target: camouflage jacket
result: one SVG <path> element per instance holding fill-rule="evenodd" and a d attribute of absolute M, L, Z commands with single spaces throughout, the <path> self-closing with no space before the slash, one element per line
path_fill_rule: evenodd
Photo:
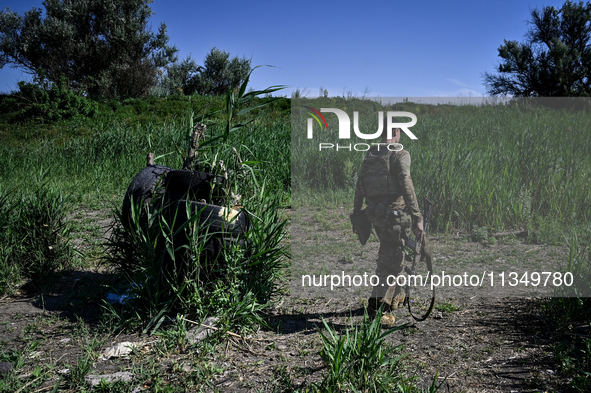
<path fill-rule="evenodd" d="M 388 199 L 390 209 L 407 211 L 411 216 L 414 228 L 418 223 L 424 221 L 420 211 L 410 173 L 411 158 L 408 151 L 402 150 L 391 153 L 389 159 L 390 174 L 393 178 L 398 180 L 398 194 L 392 195 L 384 195 L 384 198 Z M 362 209 L 364 199 L 371 199 L 366 197 L 364 189 L 362 176 L 359 176 L 356 185 L 354 204 L 354 211 L 358 211 Z M 373 150 L 382 149 L 386 148 L 386 144 L 373 145 L 368 154 Z"/>

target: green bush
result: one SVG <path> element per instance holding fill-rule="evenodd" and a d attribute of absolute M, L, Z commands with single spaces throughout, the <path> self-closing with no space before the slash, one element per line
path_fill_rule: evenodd
<path fill-rule="evenodd" d="M 63 74 L 59 81 L 51 84 L 44 76 L 43 72 L 39 72 L 35 78 L 33 83 L 22 81 L 18 82 L 19 91 L 12 94 L 12 96 L 3 100 L 2 105 L 2 109 L 6 112 L 12 112 L 16 111 L 13 115 L 13 120 L 22 120 L 32 118 L 47 121 L 56 121 L 83 116 L 93 116 L 97 109 L 97 104 L 93 102 L 71 89 L 65 76 Z"/>

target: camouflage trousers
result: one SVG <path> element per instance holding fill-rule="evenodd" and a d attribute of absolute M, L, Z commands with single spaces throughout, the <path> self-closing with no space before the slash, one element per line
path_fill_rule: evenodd
<path fill-rule="evenodd" d="M 386 226 L 373 225 L 379 239 L 380 244 L 375 275 L 379 277 L 379 286 L 373 287 L 370 299 L 370 306 L 378 307 L 383 300 L 389 305 L 394 297 L 401 297 L 402 289 L 396 285 L 388 286 L 388 277 L 390 277 L 390 283 L 394 282 L 396 277 L 403 271 L 405 255 L 404 248 L 401 242 L 401 237 L 406 237 L 410 236 L 410 217 L 406 212 L 398 211 L 398 215 L 394 220 L 390 220 Z"/>

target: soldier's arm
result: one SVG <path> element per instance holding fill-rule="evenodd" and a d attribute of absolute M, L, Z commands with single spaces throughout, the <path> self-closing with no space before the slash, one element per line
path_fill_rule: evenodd
<path fill-rule="evenodd" d="M 397 160 L 398 166 L 398 178 L 401 189 L 401 193 L 412 219 L 413 224 L 413 228 L 415 228 L 424 221 L 419 208 L 413 183 L 411 178 L 410 171 L 411 160 L 410 155 L 407 151 L 404 150 L 399 153 L 399 159 Z"/>
<path fill-rule="evenodd" d="M 361 183 L 361 179 L 359 177 L 357 180 L 355 192 L 354 203 L 353 211 L 356 212 L 360 211 L 362 209 L 364 196 L 363 187 Z"/>

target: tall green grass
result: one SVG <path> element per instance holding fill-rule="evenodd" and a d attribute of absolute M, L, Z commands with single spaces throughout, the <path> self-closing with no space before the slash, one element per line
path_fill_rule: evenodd
<path fill-rule="evenodd" d="M 180 314 L 195 319 L 202 319 L 209 315 L 219 315 L 225 325 L 242 329 L 263 324 L 262 314 L 272 303 L 273 298 L 282 293 L 284 271 L 289 253 L 282 244 L 287 222 L 279 212 L 279 197 L 266 192 L 257 192 L 256 199 L 247 201 L 244 208 L 248 215 L 251 225 L 249 231 L 233 241 L 220 241 L 231 237 L 229 233 L 213 232 L 206 221 L 199 220 L 199 212 L 178 213 L 174 204 L 161 197 L 153 199 L 144 224 L 140 218 L 141 205 L 132 209 L 131 229 L 122 226 L 122 217 L 119 213 L 110 239 L 106 263 L 123 274 L 128 300 L 122 308 L 109 308 L 121 324 L 156 330 L 163 322 L 173 320 L 175 315 Z M 205 251 L 211 242 L 222 245 L 216 258 Z M 179 221 L 180 216 L 188 216 L 188 221 Z"/>
<path fill-rule="evenodd" d="M 178 314 L 187 315 L 194 319 L 212 315 L 220 316 L 227 325 L 243 328 L 264 324 L 262 313 L 271 303 L 272 298 L 280 294 L 288 253 L 282 244 L 287 221 L 279 215 L 279 207 L 285 190 L 277 171 L 259 172 L 255 166 L 268 164 L 263 161 L 274 141 L 282 142 L 271 133 L 267 133 L 264 144 L 255 139 L 263 133 L 252 114 L 267 103 L 252 104 L 250 97 L 275 90 L 270 88 L 262 92 L 245 92 L 247 79 L 238 93 L 230 89 L 225 98 L 225 108 L 196 118 L 191 117 L 185 130 L 192 131 L 194 121 L 203 121 L 219 113 L 225 113 L 219 128 L 210 128 L 200 146 L 199 168 L 227 176 L 235 193 L 243 195 L 241 203 L 250 226 L 243 223 L 238 233 L 223 228 L 214 232 L 214 226 L 188 203 L 182 204 L 167 199 L 167 193 L 156 191 L 148 210 L 144 209 L 142 201 L 132 201 L 130 228 L 124 225 L 123 214 L 116 213 L 117 220 L 109 244 L 107 262 L 122 272 L 128 284 L 129 302 L 122 310 L 110 309 L 120 321 L 145 326 L 145 330 L 156 330 L 162 323 Z M 184 158 L 183 150 L 179 149 L 179 160 Z M 254 157 L 257 152 L 263 156 L 263 160 Z M 229 209 L 231 197 L 224 203 Z M 143 212 L 148 217 L 144 222 L 141 218 Z M 253 123 L 255 132 L 247 127 Z M 188 140 L 189 132 L 183 136 Z"/>
<path fill-rule="evenodd" d="M 435 202 L 432 229 L 439 231 L 464 231 L 470 233 L 474 226 L 502 229 L 528 229 L 549 221 L 562 228 L 585 222 L 591 218 L 591 154 L 591 140 L 588 136 L 591 113 L 537 108 L 523 109 L 514 105 L 441 107 L 408 103 L 385 107 L 359 100 L 324 102 L 292 100 L 292 170 L 294 198 L 305 199 L 311 193 L 342 190 L 352 193 L 365 153 L 334 149 L 319 151 L 319 142 L 347 144 L 380 142 L 362 140 L 353 135 L 351 141 L 338 141 L 336 115 L 326 115 L 330 131 L 315 129 L 313 140 L 307 139 L 305 125 L 307 114 L 300 106 L 348 108 L 350 112 L 361 106 L 360 129 L 367 133 L 377 129 L 377 110 L 403 110 L 413 112 L 419 118 L 412 130 L 419 140 L 411 140 L 403 134 L 401 142 L 412 155 L 411 172 L 418 198 L 428 197 Z"/>
<path fill-rule="evenodd" d="M 188 315 L 200 315 L 225 309 L 228 314 L 258 317 L 261 309 L 279 289 L 282 268 L 287 252 L 279 243 L 283 238 L 286 221 L 278 215 L 278 209 L 290 205 L 290 182 L 289 125 L 284 105 L 279 101 L 267 105 L 271 98 L 260 99 L 254 96 L 262 92 L 241 92 L 230 91 L 227 97 L 198 97 L 115 101 L 101 104 L 94 118 L 48 124 L 10 123 L 0 118 L 0 152 L 0 191 L 0 203 L 5 199 L 11 203 L 1 203 L 0 217 L 11 216 L 10 221 L 3 220 L 0 224 L 6 226 L 5 222 L 23 224 L 28 212 L 16 217 L 13 197 L 18 189 L 19 198 L 31 202 L 27 206 L 34 212 L 33 200 L 62 209 L 60 195 L 69 195 L 69 208 L 120 209 L 126 191 L 132 179 L 146 164 L 146 153 L 155 152 L 156 163 L 177 169 L 182 167 L 194 121 L 204 121 L 207 125 L 206 138 L 213 143 L 203 143 L 197 157 L 202 169 L 220 170 L 222 161 L 229 172 L 229 182 L 233 192 L 242 196 L 241 203 L 252 215 L 254 230 L 249 235 L 247 248 L 225 250 L 233 267 L 227 282 L 216 281 L 217 289 L 192 279 L 171 289 L 166 280 L 171 278 L 154 274 L 161 282 L 134 286 L 145 305 L 138 318 L 156 323 L 162 315 L 181 310 Z M 0 292 L 13 291 L 23 274 L 22 269 L 14 269 L 11 263 L 17 246 L 4 240 L 0 245 Z M 127 272 L 129 283 L 138 284 L 146 279 L 145 271 L 155 273 L 160 256 L 138 255 L 144 264 Z M 53 193 L 41 195 L 34 178 L 41 169 L 46 172 L 43 189 Z M 140 241 L 127 239 L 132 252 L 138 252 Z M 198 294 L 211 305 L 198 304 Z M 172 307 L 165 307 L 172 297 L 178 300 Z M 35 252 L 34 248 L 22 246 L 22 252 Z M 204 244 L 201 238 L 195 241 L 194 248 Z M 166 298 L 154 299 L 164 289 Z M 155 219 L 157 230 L 165 224 Z M 154 319 L 162 310 L 166 311 Z"/>
<path fill-rule="evenodd" d="M 153 120 L 142 123 L 127 122 L 120 119 L 112 121 L 93 123 L 92 134 L 76 136 L 77 122 L 70 123 L 72 129 L 67 133 L 67 138 L 62 135 L 58 139 L 49 137 L 25 143 L 11 143 L 0 145 L 0 183 L 5 187 L 31 191 L 31 176 L 42 167 L 51 172 L 51 185 L 72 196 L 75 203 L 95 207 L 109 203 L 119 204 L 131 180 L 146 163 L 146 153 L 155 152 L 158 158 L 155 163 L 180 169 L 185 158 L 191 127 L 191 115 L 198 116 L 197 112 L 187 110 L 184 115 L 164 121 Z M 199 158 L 209 162 L 222 160 L 226 163 L 233 163 L 238 158 L 231 147 L 235 147 L 242 161 L 251 161 L 249 169 L 257 173 L 257 180 L 270 190 L 282 195 L 283 204 L 288 204 L 290 195 L 289 184 L 290 172 L 289 135 L 290 130 L 288 121 L 263 114 L 261 119 L 230 135 L 227 145 L 223 149 L 218 145 L 200 151 Z M 208 128 L 208 136 L 223 135 L 224 125 L 210 124 Z M 247 189 L 243 196 L 248 196 Z"/>
<path fill-rule="evenodd" d="M 591 224 L 588 223 L 581 231 L 575 231 L 567 240 L 569 250 L 567 270 L 573 274 L 575 284 L 571 287 L 561 287 L 556 290 L 556 297 L 545 301 L 542 307 L 545 309 L 550 327 L 562 336 L 554 343 L 553 348 L 558 371 L 568 381 L 571 388 L 578 392 L 587 392 L 591 390 L 591 339 L 587 328 L 591 322 L 591 292 L 590 288 L 591 278 Z"/>
<path fill-rule="evenodd" d="M 72 206 L 62 193 L 46 184 L 50 173 L 44 170 L 31 179 L 33 189 L 30 193 L 17 190 L 0 189 L 0 295 L 5 293 L 12 294 L 17 288 L 19 283 L 28 278 L 39 289 L 47 286 L 53 273 L 80 265 L 81 255 L 73 246 L 70 235 L 72 230 L 68 215 Z"/>
<path fill-rule="evenodd" d="M 327 369 L 324 379 L 320 382 L 312 386 L 312 391 L 329 392 L 347 392 L 351 391 L 376 392 L 382 392 L 398 390 L 405 392 L 428 392 L 433 393 L 439 390 L 445 381 L 438 383 L 436 374 L 431 384 L 426 390 L 416 387 L 414 377 L 405 377 L 402 365 L 402 360 L 404 356 L 400 354 L 402 345 L 391 346 L 386 343 L 386 338 L 391 334 L 404 328 L 405 324 L 383 331 L 380 321 L 383 311 L 380 307 L 375 318 L 371 319 L 365 314 L 360 326 L 352 325 L 340 334 L 323 319 L 324 331 L 320 330 L 323 346 L 320 355 L 324 361 Z"/>

